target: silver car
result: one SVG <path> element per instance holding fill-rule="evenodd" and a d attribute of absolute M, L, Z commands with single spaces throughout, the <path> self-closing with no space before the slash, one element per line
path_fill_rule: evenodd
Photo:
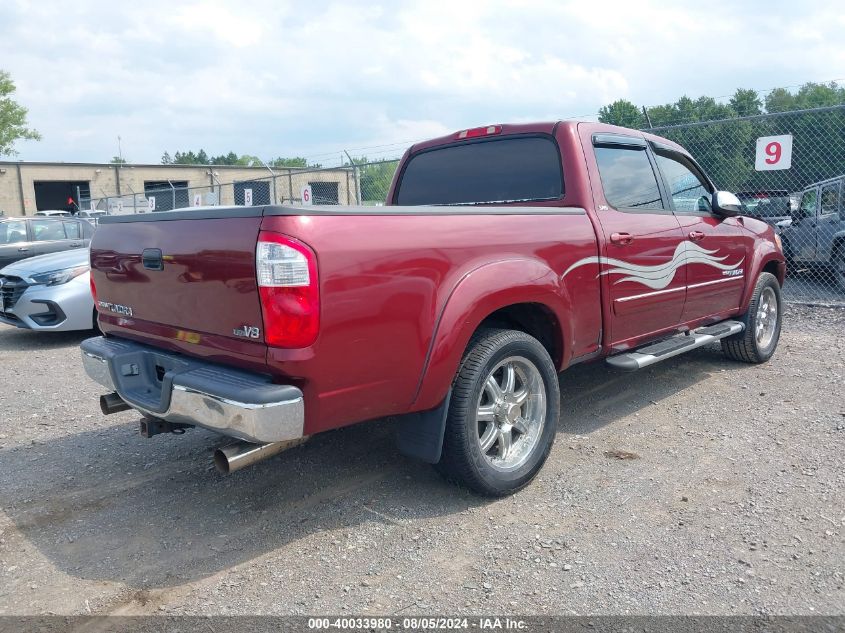
<path fill-rule="evenodd" d="M 0 269 L 0 322 L 26 329 L 52 331 L 87 330 L 96 327 L 96 317 L 90 285 L 89 249 L 78 249 L 24 259 Z"/>

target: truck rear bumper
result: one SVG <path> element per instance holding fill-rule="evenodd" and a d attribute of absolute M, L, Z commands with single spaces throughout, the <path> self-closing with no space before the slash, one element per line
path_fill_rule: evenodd
<path fill-rule="evenodd" d="M 176 423 L 195 425 L 250 442 L 265 443 L 297 439 L 303 436 L 304 420 L 304 404 L 302 392 L 294 386 L 272 384 L 269 377 L 198 360 L 115 337 L 96 337 L 83 341 L 81 346 L 83 365 L 89 377 L 120 396 L 127 404 L 144 414 Z"/>

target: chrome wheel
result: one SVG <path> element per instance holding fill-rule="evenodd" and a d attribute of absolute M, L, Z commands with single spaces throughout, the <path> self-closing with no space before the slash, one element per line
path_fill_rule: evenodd
<path fill-rule="evenodd" d="M 513 356 L 503 360 L 487 376 L 476 407 L 476 417 L 479 445 L 485 460 L 497 470 L 506 471 L 517 469 L 526 462 L 539 442 L 545 424 L 546 410 L 546 389 L 540 372 L 533 362 L 522 356 Z"/>
<path fill-rule="evenodd" d="M 778 320 L 778 305 L 776 296 L 774 290 L 770 287 L 766 287 L 760 295 L 755 320 L 755 338 L 758 346 L 763 349 L 767 348 L 771 343 L 776 331 Z"/>

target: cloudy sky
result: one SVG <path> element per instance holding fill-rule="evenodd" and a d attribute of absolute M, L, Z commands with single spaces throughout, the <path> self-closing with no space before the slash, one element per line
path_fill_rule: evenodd
<path fill-rule="evenodd" d="M 29 108 L 30 124 L 43 134 L 42 142 L 18 142 L 20 160 L 106 161 L 117 153 L 117 136 L 121 135 L 124 157 L 135 162 L 159 162 L 162 152 L 203 148 L 212 155 L 232 151 L 268 157 L 301 155 L 329 164 L 339 161 L 342 150 L 374 157 L 398 155 L 403 144 L 467 127 L 491 123 L 594 115 L 600 106 L 620 97 L 651 106 L 683 95 L 729 96 L 737 86 L 763 89 L 845 77 L 845 16 L 840 1 L 691 2 L 519 0 L 391 2 L 345 0 L 206 2 L 146 0 L 139 2 L 3 0 L 0 18 L 0 67 L 10 72 L 18 85 L 17 100 Z"/>

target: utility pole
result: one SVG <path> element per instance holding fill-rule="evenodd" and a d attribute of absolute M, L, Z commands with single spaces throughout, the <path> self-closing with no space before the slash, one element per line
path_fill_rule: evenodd
<path fill-rule="evenodd" d="M 119 135 L 117 136 L 118 144 L 118 157 L 121 162 L 122 162 L 122 155 L 121 140 L 121 136 Z"/>
<path fill-rule="evenodd" d="M 258 158 L 259 162 L 270 172 L 272 181 L 272 204 L 275 205 L 277 197 L 276 192 L 276 174 L 262 159 Z"/>

